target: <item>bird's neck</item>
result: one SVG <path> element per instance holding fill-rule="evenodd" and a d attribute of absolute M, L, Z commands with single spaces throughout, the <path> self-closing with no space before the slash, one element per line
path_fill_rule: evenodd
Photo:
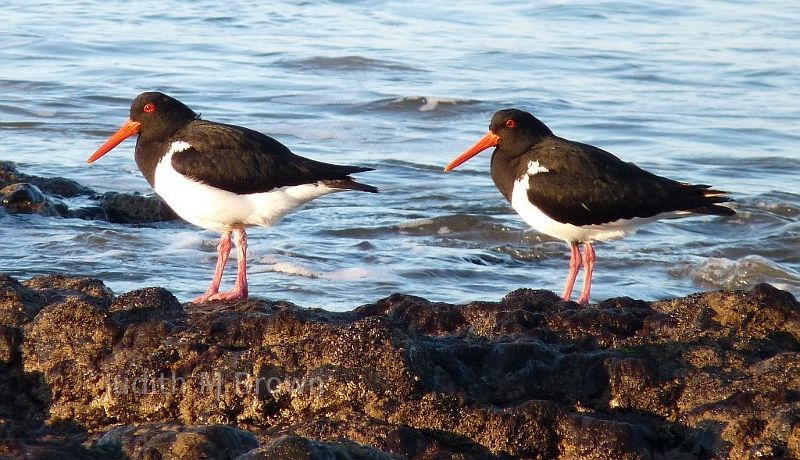
<path fill-rule="evenodd" d="M 142 141 L 140 137 L 137 141 L 135 152 L 135 160 L 139 169 L 152 188 L 155 182 L 155 171 L 158 164 L 167 152 L 166 146 L 160 145 L 161 143 L 150 141 Z"/>
<path fill-rule="evenodd" d="M 514 155 L 500 148 L 496 148 L 492 155 L 491 162 L 491 176 L 497 188 L 510 204 L 512 197 L 514 183 L 525 170 L 522 163 L 528 163 L 525 159 L 526 155 L 522 154 Z"/>

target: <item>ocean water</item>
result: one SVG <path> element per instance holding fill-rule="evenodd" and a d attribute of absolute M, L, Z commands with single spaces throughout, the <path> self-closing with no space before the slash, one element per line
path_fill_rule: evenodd
<path fill-rule="evenodd" d="M 278 226 L 250 231 L 250 278 L 252 295 L 336 310 L 349 309 L 399 291 L 449 303 L 497 299 L 510 290 L 524 286 L 561 291 L 568 264 L 567 244 L 531 230 L 516 216 L 490 181 L 488 151 L 448 175 L 441 168 L 485 133 L 492 113 L 511 106 L 531 111 L 561 136 L 596 145 L 658 174 L 731 191 L 738 214 L 731 218 L 705 217 L 660 221 L 623 240 L 598 245 L 593 300 L 625 295 L 652 301 L 717 288 L 747 288 L 763 280 L 800 294 L 800 52 L 800 5 L 794 2 L 655 1 L 429 2 L 405 1 L 160 2 L 58 2 L 29 0 L 2 2 L 3 26 L 0 30 L 0 159 L 14 161 L 23 173 L 71 178 L 98 190 L 150 193 L 133 160 L 134 141 L 127 141 L 90 167 L 84 160 L 127 118 L 130 101 L 141 91 L 158 90 L 174 95 L 208 119 L 246 126 L 274 136 L 298 154 L 324 161 L 376 167 L 358 179 L 381 188 L 381 194 L 344 193 L 326 196 L 285 218 Z M 100 277 L 117 293 L 151 285 L 165 286 L 185 302 L 205 290 L 212 274 L 218 235 L 178 222 L 135 226 L 25 215 L 1 215 L 0 270 L 22 279 L 50 271 Z M 232 283 L 234 269 L 230 265 L 225 288 Z"/>

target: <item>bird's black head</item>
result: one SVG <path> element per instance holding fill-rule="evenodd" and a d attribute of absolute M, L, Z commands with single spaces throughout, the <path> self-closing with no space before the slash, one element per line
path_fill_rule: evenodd
<path fill-rule="evenodd" d="M 98 149 L 86 162 L 92 163 L 129 137 L 139 133 L 139 141 L 146 142 L 154 140 L 165 140 L 199 116 L 185 105 L 176 99 L 159 92 L 145 92 L 137 96 L 132 103 L 130 110 L 130 119 Z"/>
<path fill-rule="evenodd" d="M 130 113 L 130 120 L 141 124 L 139 135 L 142 141 L 147 141 L 155 139 L 166 139 L 199 116 L 183 103 L 161 92 L 145 92 L 138 95 L 131 104 Z"/>
<path fill-rule="evenodd" d="M 507 151 L 524 151 L 534 143 L 544 136 L 551 135 L 552 131 L 541 121 L 528 112 L 513 108 L 501 110 L 495 113 L 491 120 L 489 130 L 499 137 L 497 145 Z"/>
<path fill-rule="evenodd" d="M 552 134 L 551 130 L 542 122 L 529 113 L 518 109 L 511 108 L 497 111 L 491 119 L 489 132 L 466 151 L 452 161 L 445 168 L 445 172 L 453 169 L 489 147 L 497 147 L 497 152 L 506 155 L 520 155 L 539 140 L 544 137 Z"/>

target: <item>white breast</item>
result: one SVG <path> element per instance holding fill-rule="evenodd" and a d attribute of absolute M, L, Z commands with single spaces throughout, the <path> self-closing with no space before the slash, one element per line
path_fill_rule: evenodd
<path fill-rule="evenodd" d="M 172 165 L 172 154 L 191 148 L 188 143 L 179 141 L 173 143 L 169 151 L 158 164 L 155 170 L 155 190 L 181 218 L 200 227 L 222 231 L 230 230 L 237 227 L 262 226 L 271 226 L 288 212 L 314 199 L 326 194 L 339 191 L 320 182 L 293 186 L 280 187 L 267 192 L 247 194 L 238 194 L 216 188 L 186 177 L 177 172 Z"/>
<path fill-rule="evenodd" d="M 528 170 L 513 184 L 511 204 L 515 211 L 533 228 L 541 233 L 570 242 L 582 242 L 605 241 L 618 239 L 634 233 L 640 226 L 664 216 L 656 216 L 649 218 L 620 219 L 616 221 L 598 225 L 577 226 L 572 224 L 559 222 L 551 218 L 530 202 L 528 197 L 529 179 L 535 174 L 549 171 L 536 161 L 531 161 L 528 165 Z"/>

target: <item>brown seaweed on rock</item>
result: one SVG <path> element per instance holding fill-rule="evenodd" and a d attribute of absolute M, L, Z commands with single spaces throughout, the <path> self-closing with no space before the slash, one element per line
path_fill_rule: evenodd
<path fill-rule="evenodd" d="M 50 275 L 20 282 L 9 277 L 0 278 L 0 456 L 66 458 L 172 458 L 499 459 L 522 458 L 640 459 L 659 458 L 788 458 L 800 455 L 800 305 L 791 294 L 762 283 L 749 291 L 717 291 L 651 303 L 624 298 L 609 299 L 590 309 L 559 300 L 552 292 L 519 289 L 499 301 L 454 305 L 398 294 L 344 313 L 302 308 L 286 302 L 260 300 L 196 307 L 181 304 L 164 288 L 139 289 L 116 297 L 98 280 Z"/>

